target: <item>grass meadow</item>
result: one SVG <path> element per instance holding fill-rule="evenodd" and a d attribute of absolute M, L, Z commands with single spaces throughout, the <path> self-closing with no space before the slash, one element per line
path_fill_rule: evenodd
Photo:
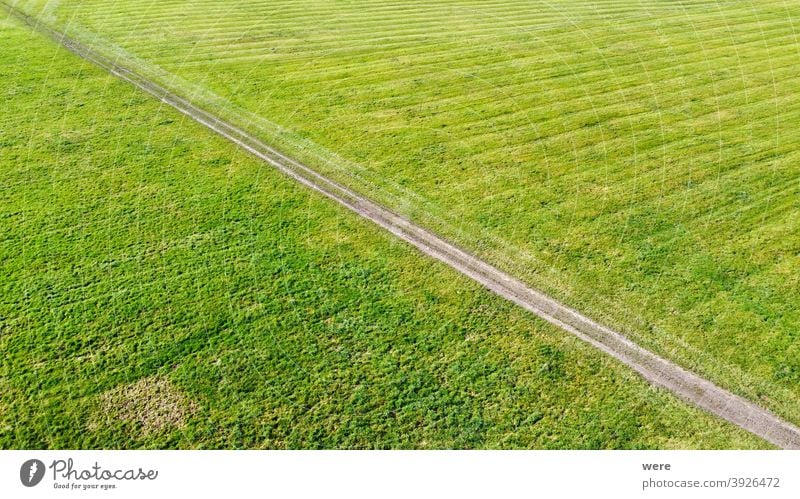
<path fill-rule="evenodd" d="M 4 16 L 0 21 L 0 94 L 5 105 L 0 122 L 0 448 L 714 448 L 760 448 L 767 444 L 680 402 L 584 344 L 498 298 L 448 268 L 427 259 L 370 224 L 298 186 L 209 131 Z"/>
<path fill-rule="evenodd" d="M 800 119 L 797 66 L 800 61 L 800 6 L 783 0 L 705 0 L 621 2 L 574 0 L 392 2 L 303 0 L 218 2 L 209 0 L 157 2 L 82 0 L 18 1 L 19 5 L 254 131 L 283 150 L 440 233 L 588 315 L 618 329 L 637 342 L 800 424 L 800 177 L 797 124 Z"/>

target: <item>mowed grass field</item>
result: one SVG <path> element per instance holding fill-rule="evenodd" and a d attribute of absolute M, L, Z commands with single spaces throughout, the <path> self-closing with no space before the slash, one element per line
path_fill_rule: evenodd
<path fill-rule="evenodd" d="M 0 126 L 0 448 L 318 448 L 443 448 L 759 448 L 767 444 L 680 402 L 584 344 L 498 298 L 443 265 L 431 261 L 372 225 L 298 186 L 209 131 L 4 16 L 0 23 L 0 93 L 5 106 Z"/>
<path fill-rule="evenodd" d="M 33 0 L 17 4 L 258 133 L 283 150 L 422 223 L 592 317 L 618 329 L 641 344 L 800 424 L 800 154 L 798 81 L 800 5 L 782 0 L 738 1 L 489 1 L 447 0 L 427 2 L 359 0 L 346 2 L 312 0 L 227 2 L 176 0 L 165 2 L 66 0 L 54 3 Z"/>

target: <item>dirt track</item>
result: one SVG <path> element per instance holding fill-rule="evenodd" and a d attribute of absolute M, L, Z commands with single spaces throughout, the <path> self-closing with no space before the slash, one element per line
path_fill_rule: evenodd
<path fill-rule="evenodd" d="M 228 139 L 302 184 L 336 201 L 414 246 L 424 253 L 443 262 L 480 283 L 490 290 L 569 332 L 627 365 L 652 383 L 669 390 L 679 397 L 758 436 L 779 447 L 800 450 L 800 429 L 747 400 L 733 394 L 655 354 L 640 347 L 621 335 L 599 324 L 543 294 L 529 288 L 519 280 L 459 249 L 454 245 L 278 152 L 247 133 L 215 117 L 162 87 L 104 57 L 90 48 L 69 38 L 12 7 L 0 2 L 10 12 L 41 33 L 45 34 L 71 51 L 143 90 Z"/>

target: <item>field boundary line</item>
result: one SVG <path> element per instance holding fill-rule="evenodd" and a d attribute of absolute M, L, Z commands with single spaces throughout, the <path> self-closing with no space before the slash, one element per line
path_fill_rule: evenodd
<path fill-rule="evenodd" d="M 12 15 L 80 57 L 106 70 L 222 136 L 301 184 L 335 201 L 415 247 L 423 253 L 440 261 L 477 282 L 489 290 L 568 332 L 628 366 L 652 384 L 668 390 L 681 399 L 760 437 L 776 446 L 787 449 L 800 449 L 800 428 L 746 399 L 726 390 L 631 341 L 622 334 L 598 323 L 550 297 L 529 287 L 520 280 L 459 248 L 452 243 L 295 160 L 284 155 L 245 131 L 203 110 L 192 103 L 130 69 L 123 67 L 89 47 L 0 0 L 0 4 Z"/>

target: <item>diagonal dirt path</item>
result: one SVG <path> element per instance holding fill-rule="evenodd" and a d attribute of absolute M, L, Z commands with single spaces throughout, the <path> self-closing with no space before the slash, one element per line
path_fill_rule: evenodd
<path fill-rule="evenodd" d="M 501 296 L 574 335 L 632 368 L 651 383 L 670 391 L 680 398 L 736 425 L 781 448 L 800 449 L 800 429 L 763 408 L 718 386 L 639 346 L 620 334 L 541 293 L 526 286 L 523 282 L 458 248 L 451 243 L 275 150 L 249 134 L 199 108 L 185 99 L 107 58 L 0 0 L 7 11 L 41 33 L 46 35 L 77 55 L 105 69 L 221 135 L 300 183 L 339 203 L 412 245 L 423 253 L 443 262 Z"/>

